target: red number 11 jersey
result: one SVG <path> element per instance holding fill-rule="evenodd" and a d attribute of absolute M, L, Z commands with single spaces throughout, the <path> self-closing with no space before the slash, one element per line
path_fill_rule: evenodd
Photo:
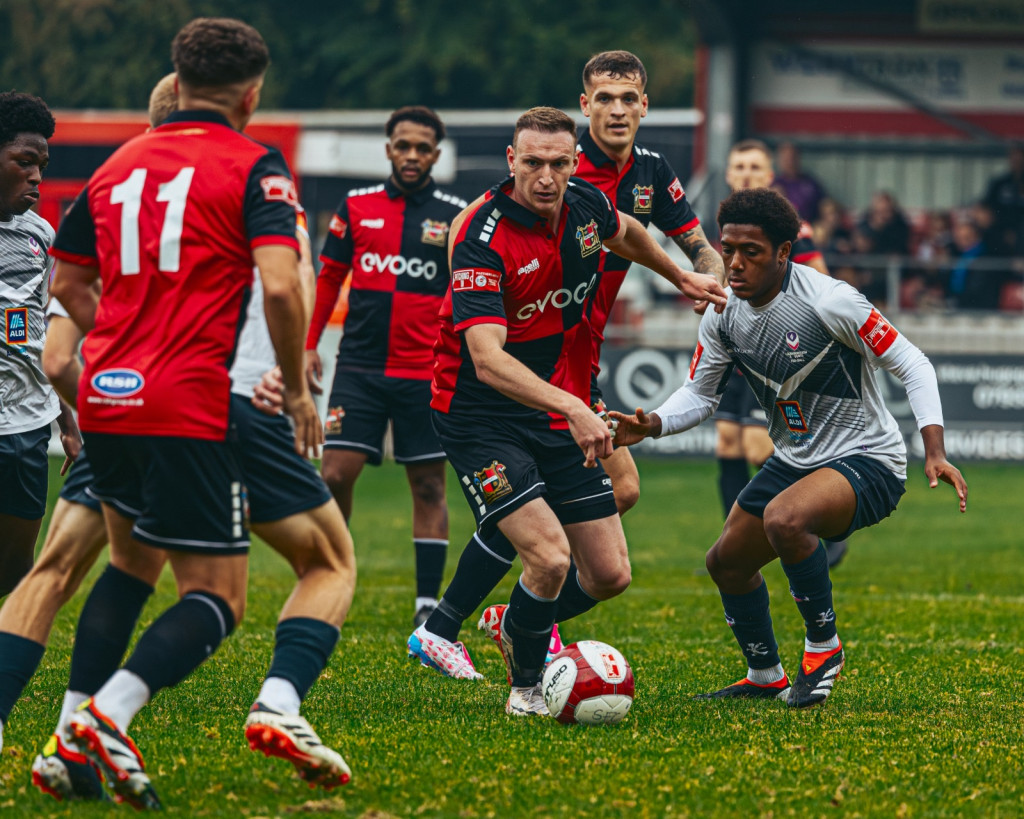
<path fill-rule="evenodd" d="M 253 275 L 253 249 L 262 245 L 283 245 L 296 248 L 296 195 L 291 175 L 281 155 L 234 130 L 222 116 L 211 112 L 185 111 L 174 114 L 161 126 L 128 142 L 98 169 L 63 220 L 51 254 L 59 259 L 85 266 L 99 266 L 103 289 L 94 326 L 83 346 L 85 365 L 79 389 L 79 424 L 84 431 L 132 435 L 157 435 L 222 440 L 228 427 L 229 373 Z"/>

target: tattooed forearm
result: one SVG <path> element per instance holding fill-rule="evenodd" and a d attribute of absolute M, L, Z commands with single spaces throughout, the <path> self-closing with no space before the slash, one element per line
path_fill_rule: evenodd
<path fill-rule="evenodd" d="M 690 260 L 696 272 L 714 275 L 721 285 L 725 283 L 725 269 L 720 254 L 713 249 L 707 239 L 701 226 L 697 226 L 681 234 L 672 237 L 674 241 Z"/>

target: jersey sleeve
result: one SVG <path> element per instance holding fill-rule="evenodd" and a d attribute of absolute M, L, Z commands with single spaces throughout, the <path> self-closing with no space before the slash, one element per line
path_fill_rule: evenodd
<path fill-rule="evenodd" d="M 347 196 L 339 205 L 331 219 L 328 228 L 328 233 L 320 255 L 320 260 L 324 262 L 347 266 L 351 265 L 353 250 L 353 242 Z"/>
<path fill-rule="evenodd" d="M 832 336 L 845 345 L 859 352 L 873 368 L 884 367 L 894 359 L 901 357 L 909 341 L 857 290 L 843 282 L 835 282 L 835 286 L 817 302 L 816 309 L 824 324 Z"/>
<path fill-rule="evenodd" d="M 247 235 L 252 248 L 267 245 L 285 245 L 298 251 L 298 242 L 296 236 L 296 213 L 299 206 L 296 189 L 289 170 L 280 153 L 274 149 L 269 149 L 253 166 L 248 177 L 245 196 L 244 215 Z"/>
<path fill-rule="evenodd" d="M 719 330 L 723 315 L 709 309 L 702 318 L 698 330 L 698 342 L 690 363 L 687 379 L 684 385 L 706 398 L 716 398 L 723 393 L 734 362 L 720 339 Z"/>
<path fill-rule="evenodd" d="M 675 236 L 697 227 L 699 222 L 686 197 L 682 184 L 668 163 L 662 158 L 658 168 L 657 185 L 654 196 L 654 207 L 651 222 L 667 236 Z"/>
<path fill-rule="evenodd" d="M 500 255 L 481 239 L 470 237 L 465 229 L 462 236 L 457 239 L 453 247 L 451 264 L 452 270 L 451 288 L 452 304 L 452 322 L 455 330 L 460 332 L 477 324 L 497 324 L 507 326 L 503 297 L 503 285 L 505 265 Z"/>
<path fill-rule="evenodd" d="M 50 251 L 51 255 L 63 261 L 87 267 L 98 267 L 95 227 L 88 201 L 88 186 L 78 195 L 62 220 Z"/>

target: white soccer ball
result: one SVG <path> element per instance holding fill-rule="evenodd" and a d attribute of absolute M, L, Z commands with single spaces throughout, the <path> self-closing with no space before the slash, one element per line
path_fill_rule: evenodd
<path fill-rule="evenodd" d="M 585 640 L 569 645 L 556 655 L 545 671 L 542 680 L 542 690 L 549 713 L 560 722 L 567 724 L 579 723 L 588 725 L 613 724 L 620 722 L 630 710 L 634 695 L 634 679 L 630 665 L 617 649 L 601 641 Z"/>

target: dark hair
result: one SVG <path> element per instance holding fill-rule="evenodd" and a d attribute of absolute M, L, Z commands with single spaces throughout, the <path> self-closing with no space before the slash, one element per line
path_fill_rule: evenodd
<path fill-rule="evenodd" d="M 763 189 L 743 189 L 733 193 L 720 204 L 716 220 L 720 230 L 727 224 L 759 226 L 776 250 L 785 242 L 794 242 L 799 234 L 801 222 L 793 206 L 779 193 L 769 188 Z"/>
<path fill-rule="evenodd" d="M 771 163 L 774 158 L 773 152 L 769 146 L 761 140 L 751 138 L 740 141 L 731 147 L 729 154 L 745 152 L 753 150 L 761 151 L 768 159 Z"/>
<path fill-rule="evenodd" d="M 55 121 L 45 102 L 40 98 L 24 93 L 11 91 L 0 93 L 0 146 L 10 143 L 21 133 L 39 134 L 48 140 L 55 132 Z"/>
<path fill-rule="evenodd" d="M 622 50 L 614 50 L 602 52 L 592 57 L 585 65 L 582 76 L 583 84 L 585 88 L 589 85 L 591 77 L 597 74 L 606 74 L 615 79 L 625 78 L 633 76 L 639 77 L 642 88 L 646 86 L 647 80 L 647 73 L 640 59 L 630 52 Z"/>
<path fill-rule="evenodd" d="M 192 88 L 220 87 L 255 79 L 263 75 L 269 64 L 269 54 L 266 44 L 257 30 L 244 22 L 229 18 L 196 18 L 182 28 L 172 41 L 172 60 L 181 82 Z"/>
<path fill-rule="evenodd" d="M 409 121 L 434 129 L 436 140 L 439 144 L 447 134 L 443 123 L 435 111 L 425 106 L 406 106 L 399 108 L 392 113 L 385 126 L 386 135 L 390 138 L 397 124 L 404 121 Z"/>
<path fill-rule="evenodd" d="M 513 137 L 513 148 L 516 144 L 519 132 L 523 130 L 533 130 L 545 133 L 555 133 L 566 132 L 571 135 L 575 144 L 577 137 L 576 122 L 568 115 L 559 109 L 541 106 L 532 108 L 521 115 L 517 120 Z"/>

